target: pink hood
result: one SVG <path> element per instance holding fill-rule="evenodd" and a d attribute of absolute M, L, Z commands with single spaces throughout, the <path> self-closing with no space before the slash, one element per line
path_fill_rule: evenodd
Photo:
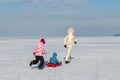
<path fill-rule="evenodd" d="M 34 50 L 35 54 L 35 56 L 43 56 L 44 52 L 45 54 L 44 46 L 43 42 L 39 42 Z"/>

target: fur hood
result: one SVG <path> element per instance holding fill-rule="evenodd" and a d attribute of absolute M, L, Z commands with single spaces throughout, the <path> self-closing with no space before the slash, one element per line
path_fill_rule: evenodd
<path fill-rule="evenodd" d="M 75 31 L 74 30 L 72 27 L 70 27 L 67 32 L 69 34 L 70 33 L 74 34 Z"/>

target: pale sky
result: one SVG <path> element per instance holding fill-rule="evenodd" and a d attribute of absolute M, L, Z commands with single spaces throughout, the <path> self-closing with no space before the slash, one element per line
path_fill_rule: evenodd
<path fill-rule="evenodd" d="M 112 35 L 116 33 L 120 33 L 120 0 L 0 0 L 0 36 L 54 36 L 64 36 L 68 27 L 74 27 L 76 32 L 75 32 L 77 36 L 103 36 Z"/>

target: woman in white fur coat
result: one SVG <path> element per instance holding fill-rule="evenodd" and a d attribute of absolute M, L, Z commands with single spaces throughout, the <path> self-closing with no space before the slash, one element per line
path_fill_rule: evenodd
<path fill-rule="evenodd" d="M 75 32 L 73 28 L 71 27 L 70 27 L 67 32 L 67 34 L 64 39 L 64 46 L 67 50 L 67 56 L 66 54 L 65 62 L 66 64 L 70 62 L 70 54 L 74 43 L 75 45 L 77 42 L 76 38 L 74 34 Z"/>

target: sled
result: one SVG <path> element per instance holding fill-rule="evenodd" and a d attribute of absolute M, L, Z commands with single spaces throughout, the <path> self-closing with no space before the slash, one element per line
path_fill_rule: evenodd
<path fill-rule="evenodd" d="M 62 66 L 62 62 L 61 62 L 58 64 L 47 63 L 46 66 L 49 67 L 55 68 L 56 67 Z"/>

